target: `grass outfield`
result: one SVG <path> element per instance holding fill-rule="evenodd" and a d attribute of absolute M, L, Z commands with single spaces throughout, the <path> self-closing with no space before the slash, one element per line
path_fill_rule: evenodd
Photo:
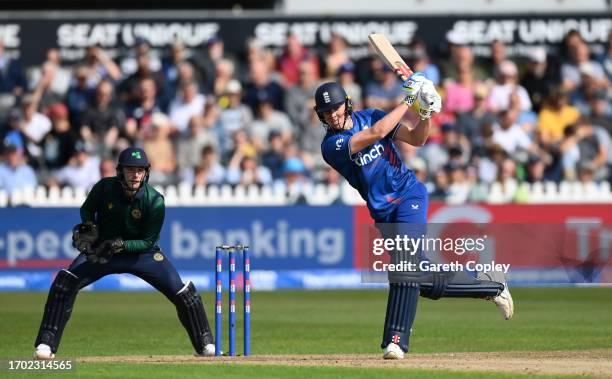
<path fill-rule="evenodd" d="M 582 350 L 612 347 L 612 288 L 549 288 L 545 289 L 514 289 L 516 313 L 512 321 L 504 321 L 492 303 L 474 300 L 447 299 L 436 301 L 421 299 L 411 342 L 412 353 L 557 350 Z M 343 291 L 281 292 L 253 292 L 252 297 L 252 353 L 257 355 L 302 354 L 378 354 L 386 301 L 386 291 Z M 189 355 L 192 347 L 178 321 L 174 307 L 161 295 L 156 293 L 93 293 L 83 292 L 77 299 L 73 316 L 66 329 L 59 353 L 60 357 Z M 267 365 L 216 365 L 88 362 L 77 364 L 76 377 L 183 378 L 193 376 L 259 378 L 286 377 L 304 378 L 319 377 L 387 377 L 397 369 L 382 368 L 316 367 Z M 29 358 L 33 351 L 33 342 L 39 324 L 46 295 L 41 293 L 0 293 L 0 358 Z M 441 370 L 403 369 L 414 377 L 449 378 L 507 378 L 527 375 L 495 373 L 455 372 Z M 203 295 L 210 321 L 214 322 L 213 293 Z M 238 352 L 242 351 L 241 325 L 238 326 Z M 222 341 L 227 348 L 227 335 Z M 10 377 L 21 376 L 10 372 Z M 239 306 L 239 321 L 242 310 Z"/>

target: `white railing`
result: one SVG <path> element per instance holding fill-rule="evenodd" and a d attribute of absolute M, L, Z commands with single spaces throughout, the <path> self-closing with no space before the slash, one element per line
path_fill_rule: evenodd
<path fill-rule="evenodd" d="M 164 195 L 166 206 L 278 206 L 300 204 L 323 206 L 334 204 L 360 205 L 365 204 L 358 193 L 346 183 L 339 185 L 310 184 L 298 188 L 288 188 L 282 185 L 260 187 L 256 186 L 242 186 L 232 187 L 227 185 L 192 188 L 190 185 L 182 184 L 175 186 L 155 187 Z M 499 182 L 490 185 L 486 201 L 491 204 L 503 204 L 516 202 L 534 204 L 559 203 L 612 203 L 612 193 L 609 183 L 593 183 L 563 182 L 559 184 L 552 182 L 541 182 L 533 184 L 524 183 L 520 184 L 509 183 L 503 186 Z M 0 189 L 0 207 L 16 206 L 47 207 L 79 207 L 87 197 L 84 190 L 67 187 L 61 189 L 38 186 L 9 194 Z M 468 200 L 454 197 L 447 199 L 449 203 L 457 204 Z"/>

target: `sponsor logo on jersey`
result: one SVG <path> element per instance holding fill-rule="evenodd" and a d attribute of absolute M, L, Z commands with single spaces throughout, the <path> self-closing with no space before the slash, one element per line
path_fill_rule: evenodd
<path fill-rule="evenodd" d="M 131 216 L 135 219 L 140 219 L 142 216 L 142 214 L 140 210 L 138 209 L 133 209 L 131 212 Z"/>
<path fill-rule="evenodd" d="M 337 151 L 341 150 L 342 146 L 344 141 L 343 138 L 340 138 L 336 140 L 336 149 Z"/>
<path fill-rule="evenodd" d="M 354 160 L 355 164 L 361 167 L 366 165 L 370 163 L 375 159 L 380 157 L 384 151 L 384 147 L 380 144 L 375 144 L 369 152 L 365 153 L 359 152 L 357 156 Z"/>
<path fill-rule="evenodd" d="M 163 261 L 164 257 L 162 253 L 158 252 L 154 254 L 153 259 L 158 262 L 161 261 Z"/>

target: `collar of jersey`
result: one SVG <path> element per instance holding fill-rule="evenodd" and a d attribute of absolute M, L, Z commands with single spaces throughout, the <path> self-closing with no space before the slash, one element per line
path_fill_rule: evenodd
<path fill-rule="evenodd" d="M 116 193 L 118 194 L 119 198 L 128 203 L 132 202 L 136 199 L 140 200 L 144 197 L 145 184 L 143 184 L 132 199 L 128 199 L 124 194 L 123 188 L 119 180 L 116 180 L 115 183 L 114 188 Z"/>

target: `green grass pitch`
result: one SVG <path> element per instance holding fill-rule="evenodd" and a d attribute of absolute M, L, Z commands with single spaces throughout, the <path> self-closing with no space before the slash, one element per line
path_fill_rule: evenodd
<path fill-rule="evenodd" d="M 580 350 L 612 347 L 612 288 L 545 288 L 541 289 L 513 289 L 517 314 L 511 321 L 504 321 L 493 303 L 467 299 L 421 300 L 411 340 L 411 353 L 508 351 L 515 350 Z M 253 292 L 252 297 L 252 353 L 258 355 L 309 354 L 378 354 L 386 301 L 386 291 L 378 290 L 349 291 L 297 291 Z M 192 351 L 188 338 L 178 321 L 174 307 L 159 293 L 102 293 L 84 292 L 79 294 L 72 317 L 66 329 L 58 357 L 108 356 L 189 355 Z M 222 378 L 338 378 L 388 378 L 403 370 L 405 377 L 452 378 L 491 378 L 534 377 L 517 374 L 460 372 L 438 370 L 217 364 L 213 365 L 179 364 L 98 363 L 78 363 L 75 372 L 62 375 L 53 372 L 52 377 L 120 378 L 180 378 L 195 377 Z M 33 342 L 41 318 L 46 293 L 0 293 L 0 358 L 30 358 L 33 351 Z M 210 322 L 214 325 L 213 292 L 203 295 Z M 1 378 L 33 377 L 33 375 L 5 371 L 0 373 Z M 242 352 L 242 329 L 239 323 L 237 352 Z M 238 320 L 242 318 L 242 307 L 238 306 Z M 227 337 L 225 333 L 223 343 L 227 349 Z M 227 318 L 223 328 L 227 334 Z M 228 308 L 224 303 L 224 317 Z"/>

